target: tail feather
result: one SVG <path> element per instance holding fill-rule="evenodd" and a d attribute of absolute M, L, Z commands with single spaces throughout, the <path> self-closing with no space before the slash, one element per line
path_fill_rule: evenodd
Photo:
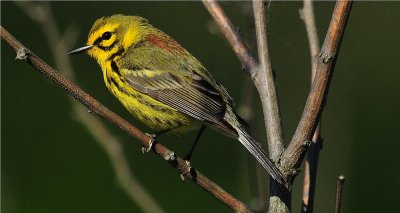
<path fill-rule="evenodd" d="M 228 106 L 225 113 L 223 122 L 219 123 L 214 123 L 215 126 L 228 132 L 238 137 L 238 139 L 241 143 L 256 159 L 270 175 L 274 179 L 281 184 L 285 183 L 285 181 L 282 174 L 272 161 L 266 156 L 268 156 L 263 150 L 260 143 L 256 142 L 248 133 L 244 127 L 247 126 L 242 123 L 242 119 L 236 114 L 232 108 Z"/>
<path fill-rule="evenodd" d="M 280 183 L 284 183 L 283 177 L 281 173 L 271 160 L 268 158 L 266 153 L 262 150 L 261 145 L 252 138 L 243 128 L 239 127 L 238 126 L 237 131 L 239 136 L 238 139 L 242 144 L 257 160 L 263 167 L 271 176 L 274 179 Z"/>

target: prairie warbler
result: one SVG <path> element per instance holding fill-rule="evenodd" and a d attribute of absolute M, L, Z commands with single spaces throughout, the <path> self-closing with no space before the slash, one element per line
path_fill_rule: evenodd
<path fill-rule="evenodd" d="M 222 85 L 218 83 L 201 63 L 178 43 L 165 33 L 149 24 L 147 20 L 141 17 L 135 16 L 114 15 L 98 19 L 91 28 L 86 45 L 70 52 L 69 54 L 84 52 L 96 59 L 102 70 L 105 84 L 110 91 L 134 117 L 157 131 L 168 131 L 178 129 L 198 123 L 214 127 L 238 139 L 241 143 L 261 164 L 272 177 L 279 182 L 283 182 L 281 173 L 270 160 L 257 142 L 248 134 L 243 126 L 243 122 L 233 110 L 233 100 Z"/>

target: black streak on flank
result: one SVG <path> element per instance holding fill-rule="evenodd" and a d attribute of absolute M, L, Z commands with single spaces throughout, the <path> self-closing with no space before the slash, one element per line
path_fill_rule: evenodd
<path fill-rule="evenodd" d="M 117 75 L 118 73 L 118 76 L 122 76 L 121 75 L 120 71 L 115 61 L 111 61 L 111 65 L 110 63 L 113 73 L 114 71 Z"/>
<path fill-rule="evenodd" d="M 112 83 L 112 85 L 113 83 L 115 87 L 121 92 L 125 94 L 129 95 L 129 93 L 127 91 L 120 87 L 120 86 L 116 81 L 115 79 L 111 77 L 112 78 L 108 78 Z"/>

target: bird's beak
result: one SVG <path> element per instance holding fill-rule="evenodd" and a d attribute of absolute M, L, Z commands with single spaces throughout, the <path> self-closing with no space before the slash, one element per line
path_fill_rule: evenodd
<path fill-rule="evenodd" d="M 77 54 L 77 53 L 81 53 L 94 47 L 92 46 L 94 45 L 86 45 L 88 46 L 84 46 L 73 50 L 68 53 L 68 55 Z"/>

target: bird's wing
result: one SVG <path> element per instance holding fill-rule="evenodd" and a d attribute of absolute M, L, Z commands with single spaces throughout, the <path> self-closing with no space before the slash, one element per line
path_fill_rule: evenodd
<path fill-rule="evenodd" d="M 212 85 L 199 75 L 193 73 L 189 75 L 186 74 L 181 76 L 170 72 L 155 70 L 139 70 L 133 71 L 125 70 L 126 75 L 125 76 L 126 82 L 135 89 L 171 107 L 198 120 L 219 125 L 221 127 L 226 127 L 222 120 L 226 109 L 226 105 L 222 96 Z"/>

